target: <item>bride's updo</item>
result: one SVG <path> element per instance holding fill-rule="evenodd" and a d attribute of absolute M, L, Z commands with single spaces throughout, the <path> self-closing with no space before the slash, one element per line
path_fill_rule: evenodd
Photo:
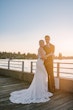
<path fill-rule="evenodd" d="M 42 47 L 44 46 L 44 40 L 39 40 L 39 44 L 41 48 Z"/>

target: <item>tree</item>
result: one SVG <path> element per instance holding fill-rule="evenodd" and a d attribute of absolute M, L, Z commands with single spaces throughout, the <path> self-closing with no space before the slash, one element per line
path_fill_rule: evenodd
<path fill-rule="evenodd" d="M 61 59 L 62 59 L 62 53 L 59 53 L 59 54 L 58 58 Z"/>

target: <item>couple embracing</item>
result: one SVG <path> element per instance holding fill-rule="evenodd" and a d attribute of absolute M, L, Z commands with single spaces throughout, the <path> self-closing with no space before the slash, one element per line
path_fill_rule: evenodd
<path fill-rule="evenodd" d="M 33 79 L 31 84 L 28 89 L 24 89 L 19 91 L 15 91 L 10 94 L 11 95 L 9 99 L 10 99 L 11 102 L 15 103 L 28 104 L 33 103 L 37 103 L 49 101 L 51 96 L 53 96 L 53 94 L 55 90 L 54 76 L 53 71 L 53 62 L 54 48 L 55 48 L 53 44 L 50 43 L 50 36 L 46 35 L 45 38 L 46 45 L 44 44 L 44 40 L 40 40 L 39 42 L 38 57 L 36 65 L 36 72 Z"/>

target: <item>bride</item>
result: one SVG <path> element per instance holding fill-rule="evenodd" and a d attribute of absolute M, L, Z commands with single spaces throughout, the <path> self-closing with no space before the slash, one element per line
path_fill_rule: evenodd
<path fill-rule="evenodd" d="M 10 94 L 11 95 L 9 99 L 10 101 L 14 103 L 18 103 L 19 105 L 19 103 L 24 104 L 37 103 L 49 101 L 51 96 L 54 95 L 52 93 L 48 92 L 48 89 L 47 76 L 48 78 L 47 74 L 44 64 L 44 60 L 50 55 L 52 54 L 49 54 L 47 56 L 43 48 L 44 46 L 44 41 L 42 40 L 39 41 L 39 46 L 40 46 L 38 50 L 38 59 L 36 65 L 36 73 L 35 74 L 32 82 L 28 89 L 18 90 L 20 91 L 15 91 Z"/>

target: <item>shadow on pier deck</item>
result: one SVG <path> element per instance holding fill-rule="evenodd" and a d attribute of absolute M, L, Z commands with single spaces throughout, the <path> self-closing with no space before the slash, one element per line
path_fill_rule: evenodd
<path fill-rule="evenodd" d="M 14 104 L 9 101 L 9 97 L 11 92 L 13 91 L 20 90 L 26 88 L 28 88 L 30 84 L 27 82 L 25 82 L 21 80 L 6 76 L 1 76 L 0 74 L 0 110 L 73 110 L 73 93 L 69 92 L 67 92 L 59 90 L 54 93 L 54 95 L 49 102 L 36 104 Z"/>

